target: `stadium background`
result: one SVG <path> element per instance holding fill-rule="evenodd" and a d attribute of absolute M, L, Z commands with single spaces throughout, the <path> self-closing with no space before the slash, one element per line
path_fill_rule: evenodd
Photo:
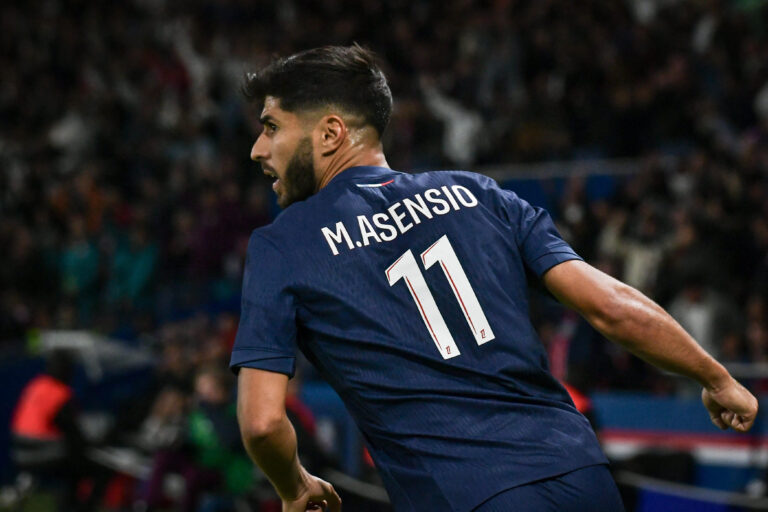
<path fill-rule="evenodd" d="M 384 145 L 392 168 L 403 170 L 462 168 L 485 172 L 553 214 L 564 237 L 592 264 L 644 291 L 667 308 L 712 353 L 730 366 L 759 395 L 768 388 L 768 1 L 633 0 L 360 1 L 135 0 L 120 2 L 46 0 L 39 2 L 5 2 L 0 9 L 0 208 L 0 310 L 1 454 L 7 454 L 9 419 L 21 387 L 42 368 L 41 355 L 55 346 L 76 346 L 83 359 L 74 386 L 92 430 L 111 435 L 95 449 L 126 441 L 113 436 L 141 428 L 163 387 L 171 383 L 192 396 L 191 379 L 200 368 L 225 365 L 236 327 L 243 256 L 250 230 L 269 222 L 278 212 L 267 181 L 247 156 L 258 127 L 238 92 L 243 73 L 279 55 L 318 45 L 360 42 L 381 54 L 397 104 Z M 654 370 L 609 344 L 581 320 L 539 296 L 534 317 L 556 374 L 589 395 L 607 452 L 614 457 L 632 510 L 739 510 L 766 505 L 752 497 L 765 494 L 766 442 L 761 418 L 753 435 L 734 437 L 709 427 L 693 386 Z M 297 392 L 300 414 L 324 455 L 317 464 L 330 465 L 359 481 L 339 482 L 353 508 L 357 493 L 377 497 L 375 470 L 368 466 L 357 435 L 336 399 L 306 366 Z M 141 500 L 142 478 L 135 474 L 114 484 L 107 510 L 132 510 Z M 24 498 L 28 510 L 46 506 L 58 483 L 41 481 Z M 8 456 L 0 455 L 0 482 L 8 493 L 18 488 L 17 472 Z M 224 495 L 223 508 L 243 505 L 245 495 Z M 264 496 L 250 499 L 252 510 L 269 510 Z M 153 451 L 144 450 L 141 468 L 151 467 Z M 387 510 L 370 503 L 349 510 Z"/>

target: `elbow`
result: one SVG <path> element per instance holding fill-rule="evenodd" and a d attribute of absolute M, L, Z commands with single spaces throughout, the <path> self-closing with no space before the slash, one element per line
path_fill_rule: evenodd
<path fill-rule="evenodd" d="M 629 305 L 634 301 L 635 295 L 639 293 L 633 288 L 623 283 L 616 281 L 609 289 L 594 306 L 589 319 L 595 328 L 609 337 L 619 331 L 622 323 L 628 319 L 629 311 Z"/>
<path fill-rule="evenodd" d="M 283 423 L 285 416 L 280 414 L 271 414 L 262 413 L 247 416 L 243 415 L 239 415 L 239 422 L 242 439 L 249 444 L 256 444 L 269 438 L 280 429 Z"/>

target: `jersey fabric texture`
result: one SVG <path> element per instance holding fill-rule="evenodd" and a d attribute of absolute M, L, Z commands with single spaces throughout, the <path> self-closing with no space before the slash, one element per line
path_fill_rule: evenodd
<path fill-rule="evenodd" d="M 250 239 L 243 286 L 241 319 L 231 359 L 231 368 L 250 367 L 293 375 L 297 350 L 301 350 L 340 395 L 362 432 L 394 506 L 397 511 L 451 510 L 468 511 L 503 490 L 591 465 L 607 462 L 586 419 L 576 409 L 562 386 L 550 375 L 545 352 L 529 319 L 528 279 L 540 277 L 554 265 L 580 257 L 562 240 L 546 212 L 527 203 L 483 175 L 459 171 L 442 171 L 408 174 L 377 167 L 353 167 L 342 172 L 316 194 L 285 209 L 271 225 L 255 230 Z"/>

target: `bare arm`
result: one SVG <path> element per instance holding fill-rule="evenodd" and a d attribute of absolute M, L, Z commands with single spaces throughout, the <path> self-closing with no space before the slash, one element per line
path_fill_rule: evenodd
<path fill-rule="evenodd" d="M 250 457 L 261 469 L 268 478 L 283 501 L 283 512 L 302 512 L 314 508 L 312 503 L 324 503 L 331 512 L 338 512 L 340 508 L 340 499 L 329 483 L 311 475 L 301 465 L 298 457 L 296 435 L 292 425 L 286 416 L 285 403 L 288 376 L 279 373 L 247 368 L 241 368 L 238 380 L 238 419 L 245 448 Z"/>
<path fill-rule="evenodd" d="M 733 379 L 724 367 L 702 349 L 694 339 L 665 311 L 642 293 L 581 261 L 573 260 L 555 266 L 544 274 L 544 284 L 559 301 L 583 315 L 588 322 L 609 339 L 621 345 L 631 352 L 657 367 L 693 378 L 703 386 L 702 399 L 710 414 L 712 421 L 720 428 L 732 427 L 737 430 L 746 431 L 751 427 L 757 412 L 757 401 L 749 392 Z"/>

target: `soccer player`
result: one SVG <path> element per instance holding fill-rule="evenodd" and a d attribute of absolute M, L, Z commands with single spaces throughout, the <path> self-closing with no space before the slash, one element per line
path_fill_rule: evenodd
<path fill-rule="evenodd" d="M 485 176 L 456 170 L 408 174 L 389 169 L 380 142 L 393 106 L 387 81 L 371 53 L 356 46 L 315 48 L 277 61 L 249 77 L 244 90 L 261 110 L 262 129 L 250 154 L 273 179 L 279 204 L 285 209 L 271 225 L 254 231 L 250 239 L 242 295 L 242 314 L 230 366 L 239 373 L 238 415 L 246 450 L 272 482 L 287 512 L 310 510 L 319 502 L 330 511 L 340 511 L 340 500 L 330 484 L 308 473 L 300 463 L 294 431 L 285 414 L 286 386 L 294 371 L 296 351 L 301 350 L 340 395 L 363 434 L 396 511 L 615 511 L 624 510 L 605 458 L 588 423 L 549 372 L 544 351 L 529 320 L 527 290 L 530 280 L 539 280 L 558 299 L 581 314 L 603 334 L 658 367 L 694 378 L 703 386 L 702 400 L 716 426 L 746 432 L 755 420 L 758 401 L 688 335 L 670 316 L 644 295 L 586 264 L 560 237 L 546 211 L 530 205 Z"/>

